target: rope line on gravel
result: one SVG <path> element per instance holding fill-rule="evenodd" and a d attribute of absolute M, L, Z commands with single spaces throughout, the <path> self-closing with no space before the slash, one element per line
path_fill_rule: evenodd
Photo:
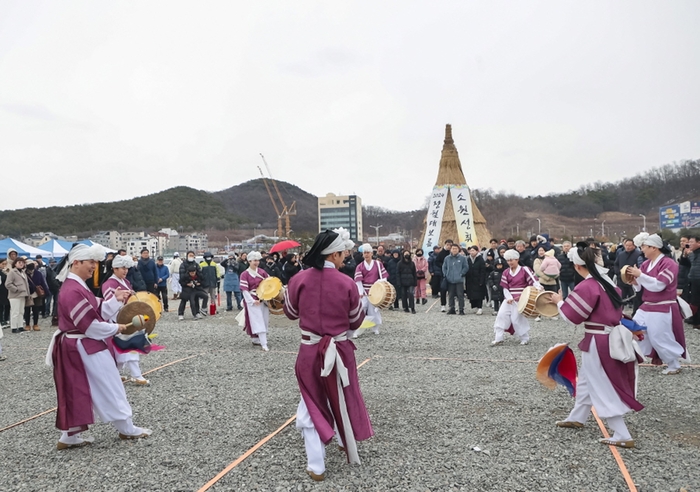
<path fill-rule="evenodd" d="M 36 419 L 47 414 L 55 412 L 57 410 L 57 406 L 18 422 L 14 423 L 10 425 L 0 429 L 0 433 Z M 203 354 L 196 354 L 191 356 L 171 362 L 150 370 L 143 373 L 145 375 L 186 360 L 188 360 Z"/>
<path fill-rule="evenodd" d="M 638 492 L 633 480 L 616 446 L 608 445 L 609 448 L 621 472 L 630 492 Z M 591 407 L 592 413 L 595 418 L 604 438 L 609 439 L 610 436 L 602 421 L 596 412 L 595 408 Z"/>
<path fill-rule="evenodd" d="M 439 299 L 436 299 L 429 307 L 426 311 L 427 314 L 437 303 Z"/>
<path fill-rule="evenodd" d="M 226 467 L 196 492 L 204 492 L 208 490 L 222 478 L 241 463 L 282 431 L 293 422 L 296 420 L 296 413 L 274 431 L 265 437 L 249 449 Z M 372 359 L 368 358 L 356 366 L 358 370 L 360 368 Z"/>

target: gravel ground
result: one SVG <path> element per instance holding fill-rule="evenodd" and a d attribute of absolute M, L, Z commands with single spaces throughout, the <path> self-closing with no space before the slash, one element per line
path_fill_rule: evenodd
<path fill-rule="evenodd" d="M 381 335 L 365 333 L 357 341 L 357 363 L 370 359 L 358 372 L 376 436 L 359 445 L 362 466 L 348 466 L 335 445 L 327 447 L 327 481 L 315 484 L 305 474 L 304 444 L 292 423 L 213 486 L 213 491 L 244 490 L 276 491 L 297 490 L 393 490 L 622 491 L 628 489 L 610 450 L 596 441 L 603 435 L 592 418 L 583 430 L 557 429 L 553 422 L 566 416 L 574 402 L 563 389 L 547 390 L 534 379 L 537 359 L 556 342 L 578 343 L 583 332 L 560 321 L 532 322 L 532 344 L 520 347 L 512 338 L 503 346 L 491 348 L 493 318 L 487 308 L 484 316 L 447 316 L 435 307 L 426 313 L 432 301 L 415 315 L 386 311 Z M 151 387 L 126 387 L 137 424 L 155 431 L 149 439 L 121 443 L 110 425 L 96 424 L 89 432 L 97 441 L 89 447 L 59 452 L 54 448 L 59 435 L 54 426 L 55 412 L 0 432 L 0 491 L 106 490 L 197 490 L 242 454 L 294 415 L 299 397 L 293 370 L 299 335 L 295 324 L 281 317 L 272 317 L 269 354 L 256 349 L 234 323 L 235 311 L 198 322 L 178 322 L 176 313 L 165 313 L 156 330 L 167 349 L 142 358 L 144 372 L 174 361 L 182 360 L 148 375 Z M 687 368 L 679 376 L 662 376 L 657 368 L 641 367 L 639 395 L 647 409 L 626 419 L 639 448 L 619 451 L 639 491 L 700 491 L 700 424 L 699 369 Z M 45 320 L 41 331 L 16 335 L 4 330 L 3 348 L 8 360 L 0 363 L 0 429 L 56 406 L 52 375 L 42 362 L 52 331 Z M 700 331 L 686 330 L 691 354 L 700 354 Z"/>

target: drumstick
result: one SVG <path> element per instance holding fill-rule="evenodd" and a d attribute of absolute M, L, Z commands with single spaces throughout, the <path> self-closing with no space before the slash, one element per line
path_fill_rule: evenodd
<path fill-rule="evenodd" d="M 148 315 L 137 315 L 133 317 L 132 322 L 125 325 L 125 329 L 132 327 L 132 326 L 140 329 L 144 326 L 146 322 L 150 319 Z"/>

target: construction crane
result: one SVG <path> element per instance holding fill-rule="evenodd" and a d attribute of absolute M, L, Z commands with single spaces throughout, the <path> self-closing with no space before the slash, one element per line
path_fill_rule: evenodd
<path fill-rule="evenodd" d="M 285 222 L 284 235 L 285 239 L 289 237 L 291 231 L 290 216 L 296 215 L 296 202 L 294 201 L 288 206 L 285 204 L 276 182 L 273 178 L 268 165 L 262 153 L 260 155 L 268 173 L 268 178 L 266 178 L 261 168 L 258 166 L 262 179 L 274 208 L 277 215 L 277 234 L 281 236 L 283 229 L 283 225 L 282 223 L 283 217 Z M 279 206 L 274 198 L 267 180 L 271 181 L 279 201 Z"/>

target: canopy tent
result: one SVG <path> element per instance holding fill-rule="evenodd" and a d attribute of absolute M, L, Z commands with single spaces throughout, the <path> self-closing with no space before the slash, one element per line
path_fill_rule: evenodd
<path fill-rule="evenodd" d="M 72 243 L 68 241 L 62 241 L 53 239 L 39 246 L 38 248 L 47 252 L 46 255 L 50 257 L 57 258 L 61 258 L 66 255 L 71 248 L 72 247 Z"/>
<path fill-rule="evenodd" d="M 84 244 L 91 246 L 99 243 L 95 243 L 95 242 L 88 239 L 83 240 L 77 242 L 79 243 Z M 106 252 L 109 253 L 115 253 L 118 251 L 113 249 L 112 249 L 103 245 L 102 245 Z"/>
<path fill-rule="evenodd" d="M 0 240 L 0 258 L 7 258 L 7 253 L 9 249 L 15 249 L 20 256 L 36 257 L 36 255 L 40 255 L 44 256 L 47 252 L 45 250 L 39 249 L 11 238 Z"/>

